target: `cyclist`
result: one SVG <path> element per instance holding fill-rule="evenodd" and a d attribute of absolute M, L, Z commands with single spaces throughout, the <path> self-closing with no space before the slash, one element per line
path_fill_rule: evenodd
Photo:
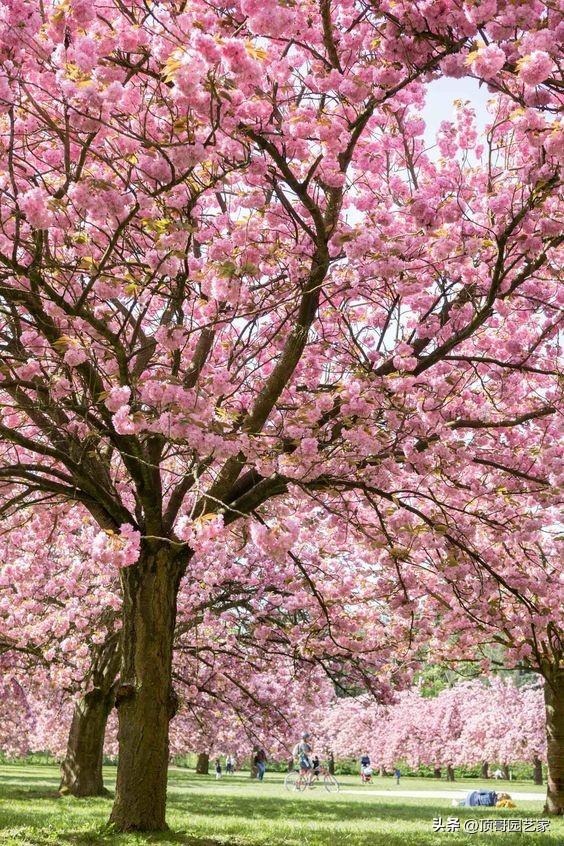
<path fill-rule="evenodd" d="M 301 790 L 314 787 L 316 783 L 322 781 L 323 785 L 328 792 L 339 791 L 339 785 L 335 777 L 322 766 L 318 755 L 313 753 L 309 732 L 304 732 L 301 736 L 301 740 L 295 745 L 292 751 L 293 760 L 297 763 L 297 769 L 289 771 L 285 779 L 285 786 L 287 790 Z"/>
<path fill-rule="evenodd" d="M 293 751 L 294 758 L 298 761 L 300 771 L 309 773 L 313 770 L 313 766 L 311 758 L 312 747 L 309 742 L 310 736 L 308 732 L 302 732 L 301 739 L 296 745 Z"/>

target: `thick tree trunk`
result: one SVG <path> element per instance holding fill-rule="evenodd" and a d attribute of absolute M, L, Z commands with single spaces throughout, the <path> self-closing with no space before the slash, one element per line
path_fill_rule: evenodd
<path fill-rule="evenodd" d="M 447 765 L 446 771 L 447 770 L 446 780 L 450 782 L 454 782 L 455 780 L 455 776 L 454 769 L 451 765 Z"/>
<path fill-rule="evenodd" d="M 441 767 L 436 766 L 435 768 L 434 766 L 434 777 L 438 779 L 441 779 Z"/>
<path fill-rule="evenodd" d="M 183 568 L 169 548 L 163 547 L 143 551 L 137 564 L 121 570 L 123 597 L 122 660 L 116 698 L 119 720 L 119 756 L 115 800 L 110 819 L 116 831 L 160 831 L 166 829 L 165 817 L 168 761 L 169 757 L 169 721 L 177 711 L 177 700 L 172 687 L 172 660 L 177 592 Z"/>
<path fill-rule="evenodd" d="M 543 781 L 542 762 L 538 757 L 533 757 L 533 778 L 534 784 L 538 785 L 542 785 Z"/>
<path fill-rule="evenodd" d="M 510 780 L 510 772 L 509 767 L 507 763 L 504 763 L 502 766 L 503 778 L 506 780 Z"/>
<path fill-rule="evenodd" d="M 547 797 L 544 812 L 549 814 L 564 815 L 564 669 L 560 669 L 546 677 L 544 689 L 546 716 L 547 746 Z"/>
<path fill-rule="evenodd" d="M 489 778 L 489 764 L 487 761 L 483 761 L 485 762 L 482 762 L 481 771 L 481 776 L 484 780 Z"/>
<path fill-rule="evenodd" d="M 335 774 L 335 762 L 333 753 L 332 752 L 329 754 L 328 763 L 328 769 L 330 774 L 333 775 Z"/>
<path fill-rule="evenodd" d="M 196 774 L 209 775 L 209 753 L 200 753 L 197 758 L 196 769 Z"/>
<path fill-rule="evenodd" d="M 76 797 L 84 797 L 106 795 L 108 791 L 104 790 L 102 770 L 104 740 L 107 720 L 115 700 L 115 680 L 119 664 L 119 646 L 116 635 L 111 635 L 99 649 L 93 663 L 91 678 L 93 688 L 75 703 L 67 745 L 66 754 L 61 766 L 61 779 L 59 790 L 60 794 L 70 794 Z"/>
<path fill-rule="evenodd" d="M 113 691 L 105 695 L 100 691 L 95 690 L 88 693 L 77 702 L 74 708 L 71 726 L 68 739 L 66 754 L 61 766 L 61 780 L 58 792 L 79 797 L 100 796 L 108 794 L 103 785 L 102 767 L 104 739 L 107 719 L 113 704 L 114 698 Z"/>

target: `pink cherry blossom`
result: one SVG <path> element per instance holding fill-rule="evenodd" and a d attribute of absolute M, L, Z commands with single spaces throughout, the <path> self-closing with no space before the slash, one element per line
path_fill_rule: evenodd
<path fill-rule="evenodd" d="M 471 63 L 472 72 L 478 76 L 488 80 L 495 78 L 504 67 L 506 60 L 506 55 L 503 49 L 494 43 L 489 45 L 479 48 Z"/>
<path fill-rule="evenodd" d="M 527 85 L 535 86 L 545 81 L 552 73 L 556 66 L 554 61 L 547 52 L 536 50 L 521 58 L 518 63 L 519 71 L 518 78 Z"/>

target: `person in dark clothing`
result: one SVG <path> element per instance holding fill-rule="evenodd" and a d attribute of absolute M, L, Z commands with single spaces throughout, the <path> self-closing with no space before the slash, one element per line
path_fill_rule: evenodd
<path fill-rule="evenodd" d="M 266 765 L 267 759 L 264 750 L 258 749 L 255 754 L 253 762 L 257 770 L 257 779 L 262 782 L 263 780 L 266 769 Z"/>

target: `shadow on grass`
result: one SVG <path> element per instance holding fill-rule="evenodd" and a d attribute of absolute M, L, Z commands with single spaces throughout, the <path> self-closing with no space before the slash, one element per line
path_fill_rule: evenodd
<path fill-rule="evenodd" d="M 181 846 L 224 846 L 225 841 L 221 841 L 187 835 L 182 832 L 167 831 L 159 833 L 141 835 L 136 834 L 136 843 L 159 844 L 181 844 Z M 72 846 L 91 846 L 95 844 L 111 846 L 119 835 L 115 835 L 102 828 L 86 832 L 82 831 L 60 833 L 60 844 L 72 844 Z M 42 841 L 31 841 L 38 846 L 43 846 Z M 237 846 L 237 841 L 230 838 L 230 843 Z M 45 841 L 45 846 L 51 846 L 51 841 Z"/>
<path fill-rule="evenodd" d="M 15 801 L 18 800 L 28 800 L 32 799 L 37 800 L 45 799 L 54 800 L 60 798 L 60 795 L 56 789 L 44 789 L 44 790 L 36 788 L 31 789 L 19 788 L 14 788 L 4 792 L 2 798 L 8 798 Z"/>
<path fill-rule="evenodd" d="M 539 816 L 528 810 L 512 809 L 510 813 L 493 808 L 452 808 L 449 800 L 402 800 L 388 801 L 388 797 L 374 797 L 370 803 L 350 800 L 342 794 L 327 794 L 320 790 L 315 799 L 299 794 L 284 794 L 269 797 L 214 794 L 191 793 L 185 798 L 173 795 L 169 799 L 170 810 L 206 817 L 231 816 L 252 819 L 285 820 L 290 819 L 350 822 L 374 819 L 415 820 L 419 819 L 428 820 L 440 813 L 444 816 L 455 815 L 462 819 L 484 815 L 517 818 L 528 818 Z"/>
<path fill-rule="evenodd" d="M 171 778 L 171 793 L 169 801 L 169 820 L 173 827 L 171 831 L 156 834 L 136 834 L 135 839 L 114 833 L 105 825 L 111 806 L 111 797 L 84 800 L 68 797 L 60 798 L 46 778 L 28 790 L 21 788 L 21 780 L 13 779 L 13 784 L 2 784 L 4 820 L 0 819 L 0 843 L 18 844 L 22 842 L 35 846 L 119 846 L 123 844 L 168 844 L 182 846 L 251 846 L 265 843 L 264 830 L 268 829 L 268 846 L 331 846 L 342 841 L 355 846 L 458 846 L 467 837 L 459 832 L 435 834 L 432 828 L 433 816 L 459 817 L 462 828 L 466 818 L 529 818 L 537 815 L 518 808 L 503 813 L 494 809 L 451 808 L 447 800 L 391 801 L 385 796 L 369 802 L 317 791 L 310 796 L 298 794 L 260 795 L 260 789 L 243 796 L 189 789 L 213 784 L 204 778 Z M 501 834 L 500 846 L 537 846 L 562 846 L 562 836 L 549 831 L 538 835 Z M 492 835 L 476 834 L 471 837 L 473 846 L 489 846 L 493 841 Z M 226 783 L 249 785 L 250 779 L 242 777 Z M 37 803 L 25 808 L 29 799 Z"/>
<path fill-rule="evenodd" d="M 87 830 L 71 830 L 56 833 L 57 840 L 53 840 L 52 834 L 40 832 L 31 833 L 25 828 L 25 843 L 31 846 L 62 846 L 67 843 L 71 846 L 93 846 L 97 844 L 101 846 L 111 846 L 117 842 L 117 839 L 126 835 L 115 835 L 102 829 L 94 829 Z M 179 846 L 225 846 L 225 841 L 213 840 L 186 835 L 181 832 L 169 832 L 141 835 L 136 835 L 135 844 L 179 844 Z M 23 832 L 24 830 L 13 827 L 13 831 L 15 835 L 14 843 L 19 843 L 18 832 Z M 238 846 L 238 841 L 231 838 L 228 840 L 232 846 Z M 6 842 L 2 836 L 2 829 L 0 829 L 0 842 Z M 10 837 L 10 830 L 6 830 L 6 835 Z"/>
<path fill-rule="evenodd" d="M 93 801 L 113 799 L 114 795 L 110 790 L 105 796 L 99 797 L 73 797 L 68 795 L 63 796 L 54 788 L 31 788 L 11 787 L 4 789 L 0 795 L 1 800 L 19 801 L 34 800 L 45 800 L 56 801 L 61 800 L 72 801 L 85 804 Z"/>
<path fill-rule="evenodd" d="M 0 775 L 0 782 L 3 791 L 5 787 L 9 789 L 13 785 L 19 785 L 28 783 L 32 780 L 34 784 L 57 785 L 61 782 L 59 777 L 53 778 L 48 777 L 28 779 L 18 776 L 10 776 Z"/>
<path fill-rule="evenodd" d="M 411 831 L 384 829 L 379 832 L 356 832 L 352 834 L 339 830 L 320 833 L 313 839 L 300 828 L 291 833 L 284 831 L 278 836 L 273 830 L 267 846 L 303 846 L 308 843 L 314 846 L 332 846 L 339 842 L 349 843 L 353 846 L 439 846 L 460 846 L 462 839 L 466 840 L 468 836 L 460 832 L 435 834 L 432 829 L 431 817 L 412 817 L 410 822 L 424 824 L 424 830 L 419 829 Z M 47 833 L 25 831 L 25 843 L 31 846 L 76 846 L 115 846 L 132 842 L 126 835 L 115 835 L 104 827 L 94 827 L 86 830 L 72 829 L 58 832 L 56 841 Z M 213 838 L 191 835 L 180 829 L 173 831 L 135 836 L 135 844 L 169 844 L 173 846 L 252 846 L 256 841 L 249 833 L 241 834 L 225 831 Z M 563 846 L 560 835 L 546 832 L 541 834 L 524 835 L 520 834 L 500 834 L 499 846 L 524 846 Z M 471 838 L 473 846 L 492 846 L 494 836 L 490 834 L 473 834 Z M 394 805 L 385 809 L 390 812 L 391 818 L 399 821 Z M 257 842 L 265 844 L 263 839 Z M 15 844 L 21 842 L 16 839 Z"/>

